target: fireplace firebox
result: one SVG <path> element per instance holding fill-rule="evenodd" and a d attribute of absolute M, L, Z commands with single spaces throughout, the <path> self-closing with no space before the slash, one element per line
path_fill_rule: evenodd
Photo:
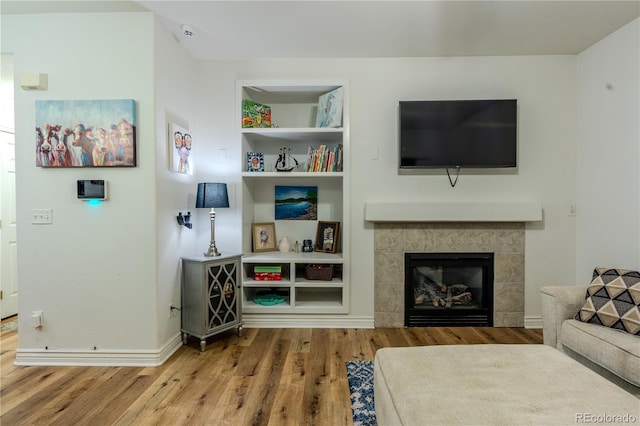
<path fill-rule="evenodd" d="M 445 326 L 493 326 L 494 253 L 405 253 L 405 326 L 412 327 Z"/>

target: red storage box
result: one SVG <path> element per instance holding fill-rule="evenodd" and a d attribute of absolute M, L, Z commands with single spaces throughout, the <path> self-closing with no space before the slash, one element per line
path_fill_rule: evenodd
<path fill-rule="evenodd" d="M 254 275 L 254 280 L 259 281 L 279 281 L 283 278 L 280 272 L 255 272 Z"/>

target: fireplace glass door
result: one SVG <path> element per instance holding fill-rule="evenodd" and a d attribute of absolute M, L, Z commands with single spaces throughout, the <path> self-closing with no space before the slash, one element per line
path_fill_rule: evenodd
<path fill-rule="evenodd" d="M 493 326 L 493 289 L 494 275 L 493 271 L 494 259 L 493 253 L 405 253 L 405 326 Z"/>

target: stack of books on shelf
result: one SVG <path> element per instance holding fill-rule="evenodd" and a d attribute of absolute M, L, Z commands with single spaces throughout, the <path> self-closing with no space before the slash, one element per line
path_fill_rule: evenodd
<path fill-rule="evenodd" d="M 254 268 L 254 280 L 259 281 L 280 281 L 282 278 L 281 269 L 281 265 L 256 265 Z"/>
<path fill-rule="evenodd" d="M 316 149 L 310 146 L 308 150 L 307 165 L 307 172 L 342 172 L 343 148 L 343 144 L 338 144 L 332 149 L 323 144 Z"/>

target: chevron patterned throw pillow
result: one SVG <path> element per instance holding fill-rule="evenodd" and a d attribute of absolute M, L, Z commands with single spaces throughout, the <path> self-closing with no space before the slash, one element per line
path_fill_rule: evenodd
<path fill-rule="evenodd" d="M 640 272 L 636 271 L 620 269 L 611 269 L 599 267 L 594 270 L 592 282 L 587 288 L 585 304 L 575 316 L 576 320 L 612 328 L 632 334 L 640 336 Z"/>

